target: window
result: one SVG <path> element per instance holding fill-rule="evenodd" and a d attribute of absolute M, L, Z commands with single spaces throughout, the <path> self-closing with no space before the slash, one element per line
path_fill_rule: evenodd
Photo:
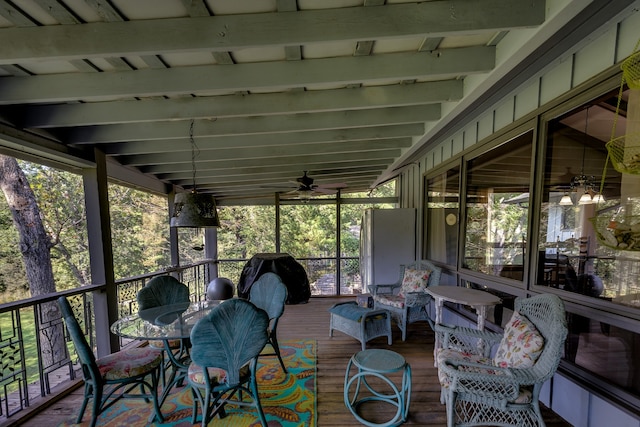
<path fill-rule="evenodd" d="M 459 189 L 460 167 L 456 166 L 427 181 L 427 219 L 426 230 L 428 238 L 426 239 L 427 251 L 427 257 L 432 260 L 444 263 L 456 267 L 457 259 L 459 216 Z"/>
<path fill-rule="evenodd" d="M 465 231 L 463 267 L 477 272 L 519 280 L 523 280 L 529 209 L 533 131 L 529 131 L 467 162 L 466 177 L 466 203 L 464 227 Z"/>

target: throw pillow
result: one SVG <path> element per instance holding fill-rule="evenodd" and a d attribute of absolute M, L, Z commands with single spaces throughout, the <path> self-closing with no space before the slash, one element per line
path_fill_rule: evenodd
<path fill-rule="evenodd" d="M 430 270 L 419 270 L 410 268 L 406 268 L 404 274 L 400 292 L 400 295 L 404 296 L 405 295 L 412 292 L 425 292 L 428 283 L 429 277 L 432 271 Z"/>
<path fill-rule="evenodd" d="M 540 334 L 532 323 L 525 317 L 514 311 L 513 315 L 505 328 L 503 337 L 499 345 L 493 361 L 496 366 L 518 368 L 527 368 L 533 366 L 543 349 L 544 343 L 544 338 Z"/>

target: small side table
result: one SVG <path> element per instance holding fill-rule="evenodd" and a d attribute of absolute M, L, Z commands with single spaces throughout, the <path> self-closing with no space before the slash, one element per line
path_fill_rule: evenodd
<path fill-rule="evenodd" d="M 435 299 L 436 317 L 435 321 L 437 325 L 442 323 L 442 310 L 445 301 L 471 306 L 476 310 L 477 316 L 477 330 L 484 330 L 485 321 L 488 307 L 495 306 L 501 302 L 500 298 L 490 293 L 479 290 L 456 286 L 431 286 L 425 290 Z M 436 342 L 434 346 L 434 365 L 437 366 L 437 351 L 441 347 L 436 333 Z"/>
<path fill-rule="evenodd" d="M 410 405 L 411 383 L 411 368 L 402 355 L 392 351 L 383 349 L 369 349 L 358 352 L 352 356 L 346 368 L 344 390 L 344 400 L 347 407 L 357 420 L 365 425 L 373 427 L 383 427 L 398 426 L 407 420 Z M 374 423 L 364 419 L 357 412 L 358 405 L 368 401 L 386 402 L 398 408 L 395 415 L 391 420 L 384 423 Z M 388 384 L 392 392 L 388 394 L 382 393 L 373 389 L 366 377 L 376 377 Z M 385 375 L 402 371 L 402 383 L 400 388 L 390 379 Z M 373 394 L 358 398 L 362 384 Z M 357 372 L 351 377 L 351 366 L 357 367 Z M 350 397 L 350 387 L 355 382 L 354 394 Z"/>

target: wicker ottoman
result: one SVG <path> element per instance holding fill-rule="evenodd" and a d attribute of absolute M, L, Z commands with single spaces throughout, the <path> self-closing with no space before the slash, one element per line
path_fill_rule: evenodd
<path fill-rule="evenodd" d="M 333 336 L 333 331 L 337 330 L 346 334 L 360 341 L 362 346 L 362 350 L 366 350 L 366 342 L 374 338 L 386 335 L 389 346 L 392 344 L 391 321 L 389 312 L 386 310 L 375 310 L 360 306 L 355 302 L 350 301 L 336 304 L 329 309 L 330 315 L 330 336 Z"/>

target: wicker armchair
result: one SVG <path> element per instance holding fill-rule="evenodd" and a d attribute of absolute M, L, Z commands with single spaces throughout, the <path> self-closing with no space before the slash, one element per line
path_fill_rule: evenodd
<path fill-rule="evenodd" d="M 447 427 L 464 426 L 491 425 L 524 427 L 545 425 L 539 407 L 539 394 L 543 384 L 554 375 L 560 360 L 567 331 L 564 306 L 561 299 L 554 295 L 544 294 L 532 298 L 516 298 L 514 316 L 505 329 L 505 335 L 468 328 L 434 325 L 443 347 L 437 355 L 440 382 L 442 387 L 442 399 L 447 406 Z M 515 344 L 505 352 L 505 342 Z M 496 354 L 491 358 L 495 344 L 499 345 Z M 533 342 L 531 334 L 535 335 L 537 342 Z M 503 358 L 508 355 L 508 364 Z"/>
<path fill-rule="evenodd" d="M 404 265 L 400 265 L 399 280 L 392 284 L 375 284 L 370 287 L 374 301 L 375 310 L 385 309 L 389 311 L 392 317 L 402 332 L 402 341 L 406 340 L 407 328 L 409 324 L 422 320 L 431 321 L 425 307 L 433 299 L 426 291 L 426 287 L 438 285 L 440 280 L 441 270 L 429 261 L 423 260 Z M 419 281 L 428 275 L 424 283 L 416 285 L 415 280 L 410 280 L 409 274 Z"/>

